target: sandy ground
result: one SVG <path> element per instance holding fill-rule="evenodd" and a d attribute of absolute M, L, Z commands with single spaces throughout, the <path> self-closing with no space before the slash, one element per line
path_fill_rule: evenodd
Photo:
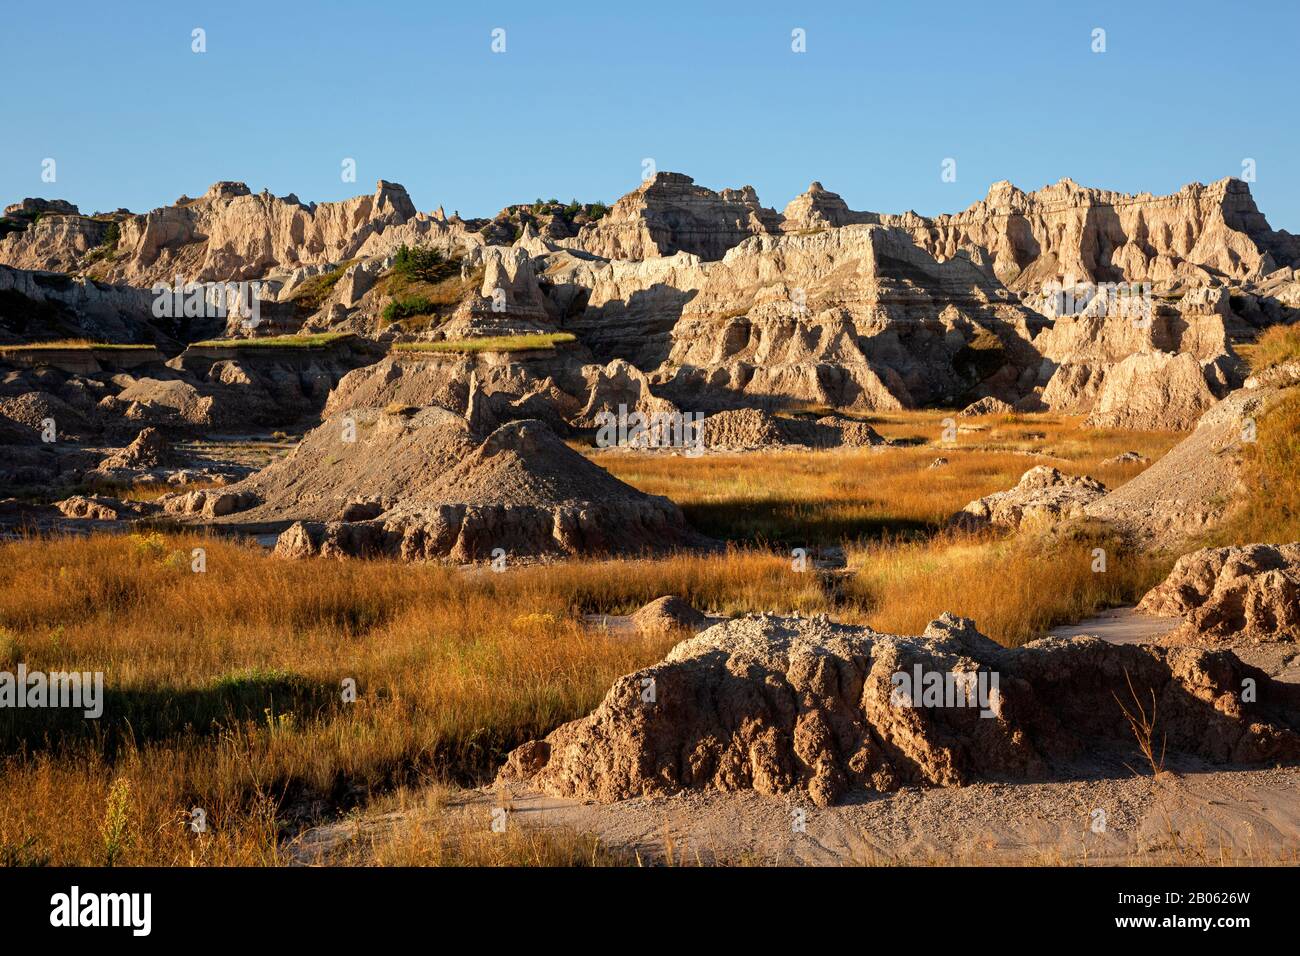
<path fill-rule="evenodd" d="M 1063 769 L 1054 780 L 1037 783 L 980 783 L 960 788 L 911 788 L 890 794 L 856 794 L 835 807 L 819 808 L 799 798 L 779 799 L 752 793 L 691 792 L 670 797 L 640 798 L 604 805 L 557 798 L 525 790 L 484 788 L 457 792 L 443 808 L 412 810 L 319 827 L 303 833 L 292 848 L 294 858 L 305 865 L 327 863 L 334 852 L 382 839 L 391 829 L 423 826 L 489 828 L 494 808 L 508 808 L 508 827 L 553 828 L 597 836 L 603 846 L 627 852 L 630 862 L 708 864 L 841 865 L 1157 864 L 1190 865 L 1300 863 L 1300 766 L 1226 770 L 1195 761 L 1169 759 L 1168 770 L 1155 778 L 1134 753 L 1099 754 L 1094 764 Z M 1096 635 L 1118 643 L 1156 641 L 1178 622 L 1138 614 L 1124 607 L 1051 633 L 1056 636 Z M 1300 681 L 1300 655 L 1290 643 L 1234 647 L 1241 657 L 1281 679 Z M 629 626 L 624 618 L 591 622 L 615 630 Z"/>
<path fill-rule="evenodd" d="M 1180 622 L 1177 618 L 1158 617 L 1137 613 L 1134 607 L 1122 607 L 1108 610 L 1076 624 L 1059 626 L 1048 632 L 1049 636 L 1067 638 L 1088 635 L 1099 637 L 1109 642 L 1119 644 L 1131 644 L 1157 642 L 1160 637 L 1177 627 Z"/>
<path fill-rule="evenodd" d="M 1160 643 L 1160 639 L 1180 624 L 1180 619 L 1139 614 L 1132 606 L 1108 610 L 1077 624 L 1058 627 L 1049 632 L 1050 636 L 1067 638 L 1085 635 L 1092 635 L 1118 644 Z M 1266 672 L 1276 680 L 1300 684 L 1300 647 L 1289 641 L 1272 642 L 1230 643 L 1221 646 L 1233 651 L 1241 660 Z"/>
<path fill-rule="evenodd" d="M 1300 863 L 1300 768 L 1167 772 L 1155 779 L 1120 768 L 1086 778 L 1029 784 L 982 783 L 962 788 L 910 789 L 887 795 L 860 795 L 830 809 L 754 794 L 689 793 L 670 797 L 632 799 L 609 805 L 589 804 L 520 791 L 463 790 L 442 810 L 419 810 L 316 828 L 302 835 L 292 851 L 300 864 L 321 863 L 355 840 L 362 846 L 393 828 L 434 825 L 489 829 L 493 808 L 508 808 L 508 827 L 558 828 L 598 836 L 602 845 L 627 851 L 630 862 L 708 864 L 840 865 L 1157 864 Z"/>

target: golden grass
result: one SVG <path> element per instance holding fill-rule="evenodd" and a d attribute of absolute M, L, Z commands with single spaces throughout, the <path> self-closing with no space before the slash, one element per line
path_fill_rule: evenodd
<path fill-rule="evenodd" d="M 1253 371 L 1257 372 L 1290 362 L 1300 361 L 1300 325 L 1275 325 L 1264 331 L 1247 350 L 1243 350 Z"/>
<path fill-rule="evenodd" d="M 1022 535 L 1013 537 L 947 535 L 923 542 L 874 544 L 850 555 L 855 574 L 846 586 L 847 596 L 861 607 L 863 622 L 884 633 L 917 634 L 944 611 L 973 619 L 981 632 L 1006 646 L 1017 646 L 1041 636 L 1052 627 L 1085 619 L 1108 607 L 1133 603 L 1167 574 L 1171 562 L 1125 551 L 1118 543 L 1103 536 L 1082 533 L 1064 537 Z M 1104 551 L 1105 571 L 1093 571 L 1098 565 L 1095 548 Z"/>
<path fill-rule="evenodd" d="M 427 342 L 407 342 L 394 344 L 391 350 L 401 352 L 452 352 L 459 353 L 496 352 L 515 352 L 553 349 L 556 345 L 571 343 L 577 339 L 572 333 L 560 333 L 496 336 Z"/>
<path fill-rule="evenodd" d="M 67 338 L 34 343 L 0 346 L 0 353 L 17 353 L 60 350 L 154 350 L 154 344 L 132 344 L 99 342 L 81 338 Z"/>
<path fill-rule="evenodd" d="M 1101 431 L 1082 427 L 1080 419 L 1061 416 L 1014 416 L 956 421 L 984 426 L 985 430 L 958 432 L 953 443 L 940 443 L 948 412 L 917 412 L 873 417 L 868 420 L 882 435 L 901 441 L 934 443 L 914 446 L 820 452 L 794 451 L 687 456 L 607 450 L 588 451 L 590 457 L 617 477 L 649 493 L 663 495 L 680 504 L 690 521 L 705 534 L 784 546 L 825 545 L 879 538 L 883 534 L 912 536 L 936 532 L 952 514 L 973 499 L 1011 487 L 1033 466 L 1048 464 L 1070 474 L 1089 474 L 1113 488 L 1144 470 L 1144 464 L 1102 462 L 1125 451 L 1136 450 L 1153 460 L 1164 454 L 1180 437 L 1177 433 Z M 947 467 L 929 468 L 939 456 L 949 459 Z"/>
<path fill-rule="evenodd" d="M 1251 492 L 1223 525 L 1208 536 L 1207 545 L 1221 545 L 1269 542 L 1279 543 L 1300 541 L 1300 393 L 1294 392 L 1286 395 L 1257 422 L 1256 442 L 1243 445 L 1242 483 Z"/>
<path fill-rule="evenodd" d="M 349 258 L 331 270 L 308 278 L 289 296 L 289 300 L 305 309 L 313 312 L 319 309 L 332 293 L 335 286 L 349 268 L 359 260 Z"/>
<path fill-rule="evenodd" d="M 810 613 L 830 608 L 815 576 L 792 574 L 785 559 L 756 553 L 646 561 L 517 568 L 501 574 L 386 562 L 287 562 L 217 538 L 151 535 L 22 541 L 0 546 L 0 667 L 22 659 L 31 670 L 104 670 L 109 697 L 104 718 L 94 723 L 70 712 L 8 710 L 0 714 L 0 851 L 63 863 L 104 863 L 101 829 L 113 780 L 129 783 L 119 861 L 126 863 L 278 863 L 277 840 L 314 817 L 312 806 L 340 809 L 395 786 L 431 778 L 468 782 L 486 779 L 507 750 L 593 708 L 615 678 L 661 657 L 674 638 L 615 636 L 582 625 L 581 612 L 626 613 L 660 594 L 675 592 L 725 613 L 776 607 Z M 212 828 L 202 840 L 184 825 L 191 807 L 204 807 Z M 190 572 L 190 552 L 196 545 L 207 548 L 207 573 Z M 344 704 L 340 687 L 345 678 L 355 679 L 360 699 Z"/>
<path fill-rule="evenodd" d="M 202 348 L 224 348 L 247 349 L 270 348 L 319 348 L 326 347 L 344 339 L 351 338 L 353 333 L 341 332 L 322 332 L 319 333 L 296 334 L 255 338 L 243 338 L 208 340 L 193 343 L 191 347 Z"/>
<path fill-rule="evenodd" d="M 502 574 L 387 561 L 286 561 L 251 546 L 194 534 L 38 539 L 0 544 L 0 668 L 103 670 L 109 694 L 105 716 L 95 723 L 62 711 L 0 711 L 0 862 L 75 864 L 282 864 L 291 836 L 311 824 L 387 806 L 380 798 L 439 781 L 455 784 L 486 782 L 509 749 L 595 707 L 614 678 L 659 659 L 677 636 L 617 636 L 583 624 L 582 614 L 625 614 L 668 592 L 716 614 L 818 612 L 896 632 L 915 632 L 944 610 L 971 615 L 983 629 L 1008 645 L 1141 593 L 1154 570 L 1115 551 L 1105 575 L 1090 571 L 1092 538 L 1037 543 L 934 534 L 946 518 L 972 498 L 1009 486 L 1040 460 L 1018 452 L 1048 448 L 1062 470 L 1091 472 L 1116 483 L 1139 468 L 1101 466 L 1100 461 L 1130 447 L 1157 458 L 1172 436 L 1091 432 L 1072 419 L 987 419 L 985 431 L 960 433 L 954 447 L 677 457 L 591 452 L 593 458 L 643 489 L 672 496 L 703 526 L 735 524 L 743 538 L 787 543 L 848 543 L 849 569 L 839 574 L 794 573 L 785 549 L 511 568 Z M 560 833 L 492 835 L 455 831 L 392 834 L 357 851 L 366 862 L 602 864 L 616 859 L 584 838 Z M 928 412 L 873 418 L 876 428 L 895 437 L 934 438 L 945 414 Z M 190 810 L 206 811 L 208 832 L 190 832 Z M 189 570 L 194 547 L 207 549 L 207 572 Z M 346 679 L 356 681 L 357 701 L 342 700 Z M 948 468 L 926 468 L 940 453 L 950 460 Z"/>

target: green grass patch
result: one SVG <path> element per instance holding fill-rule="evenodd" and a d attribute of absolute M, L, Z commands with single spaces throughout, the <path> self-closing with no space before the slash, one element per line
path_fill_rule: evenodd
<path fill-rule="evenodd" d="M 9 345 L 0 346 L 0 353 L 18 353 L 48 351 L 77 350 L 83 351 L 100 350 L 124 351 L 129 350 L 155 350 L 154 344 L 130 344 L 97 342 L 89 340 L 69 338 L 36 343 Z"/>
<path fill-rule="evenodd" d="M 392 347 L 393 351 L 408 352 L 465 353 L 550 350 L 561 344 L 571 343 L 577 339 L 572 333 L 559 333 L 488 337 L 430 342 L 397 343 Z"/>
<path fill-rule="evenodd" d="M 195 343 L 190 347 L 203 348 L 232 348 L 249 349 L 272 348 L 324 348 L 344 339 L 353 338 L 353 333 L 343 332 L 325 332 L 302 335 L 288 335 L 243 339 L 229 339 L 207 340 Z"/>

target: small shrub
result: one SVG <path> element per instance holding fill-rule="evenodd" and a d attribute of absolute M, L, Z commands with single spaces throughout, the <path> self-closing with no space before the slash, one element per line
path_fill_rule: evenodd
<path fill-rule="evenodd" d="M 120 859 L 126 848 L 129 837 L 130 820 L 129 803 L 131 796 L 131 783 L 126 777 L 119 777 L 113 784 L 108 796 L 107 804 L 101 830 L 101 836 L 103 849 L 102 866 L 111 867 Z"/>
<path fill-rule="evenodd" d="M 383 322 L 389 324 L 417 316 L 426 315 L 433 311 L 435 307 L 434 303 L 424 295 L 417 295 L 402 299 L 394 299 L 385 306 L 382 314 Z"/>

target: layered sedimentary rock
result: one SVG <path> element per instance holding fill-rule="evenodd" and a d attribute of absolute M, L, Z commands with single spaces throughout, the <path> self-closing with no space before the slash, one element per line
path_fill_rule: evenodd
<path fill-rule="evenodd" d="M 472 243 L 465 228 L 418 214 L 404 188 L 381 180 L 372 194 L 338 202 L 303 204 L 295 196 L 275 197 L 266 192 L 253 194 L 244 183 L 218 182 L 198 199 L 182 199 L 144 214 L 113 216 L 117 239 L 109 234 L 110 221 L 71 214 L 47 214 L 23 231 L 0 238 L 0 263 L 27 269 L 55 269 L 69 273 L 93 266 L 100 279 L 147 287 L 158 281 L 170 284 L 176 275 L 195 282 L 257 279 L 307 266 L 391 252 L 401 241 L 431 245 L 454 240 L 456 244 Z M 97 248 L 112 253 L 90 263 L 86 258 Z"/>
<path fill-rule="evenodd" d="M 1081 186 L 1068 178 L 1030 193 L 1004 181 L 992 185 L 986 198 L 961 212 L 929 217 L 851 211 L 841 198 L 815 182 L 779 215 L 762 207 L 751 189 L 711 192 L 681 174 L 661 173 L 618 202 L 608 217 L 584 229 L 575 247 L 609 259 L 648 259 L 685 251 L 713 260 L 751 235 L 824 229 L 856 224 L 882 224 L 907 229 L 922 248 L 942 261 L 962 253 L 1010 288 L 1033 292 L 1054 281 L 1120 281 L 1196 285 L 1263 277 L 1281 267 L 1300 265 L 1300 239 L 1271 229 L 1253 201 L 1247 183 L 1227 178 L 1208 185 L 1193 182 L 1173 195 L 1129 194 Z"/>
<path fill-rule="evenodd" d="M 1260 277 L 1300 259 L 1300 241 L 1286 232 L 1274 232 L 1256 206 L 1246 183 L 1227 178 L 1206 186 L 1195 182 L 1170 196 L 1134 195 L 1084 187 L 1067 178 L 1035 192 L 1025 192 L 1005 181 L 993 184 L 984 200 L 959 213 L 926 218 L 910 214 L 880 217 L 884 223 L 910 229 L 919 244 L 937 257 L 948 258 L 964 251 L 1011 289 L 1033 291 L 1055 281 L 1118 281 L 1197 285 Z"/>
<path fill-rule="evenodd" d="M 774 231 L 778 221 L 777 213 L 761 206 L 752 187 L 717 192 L 695 185 L 692 177 L 670 172 L 659 172 L 619 200 L 603 218 L 582 228 L 576 238 L 563 244 L 609 259 L 646 259 L 672 255 L 682 250 L 706 260 L 718 259 L 729 249 L 751 235 Z"/>
<path fill-rule="evenodd" d="M 573 280 L 592 284 L 586 310 L 567 323 L 599 354 L 621 354 L 654 373 L 665 395 L 681 407 L 706 410 L 745 405 L 807 403 L 846 409 L 894 409 L 954 398 L 975 389 L 1016 399 L 1038 379 L 1040 358 L 1030 342 L 1043 320 L 1017 304 L 964 258 L 938 264 L 900 231 L 866 225 L 784 236 L 757 236 L 730 250 L 720 261 L 709 263 L 684 254 L 646 262 L 572 266 Z"/>
<path fill-rule="evenodd" d="M 1201 549 L 1181 556 L 1166 580 L 1146 594 L 1137 609 L 1143 613 L 1184 619 L 1183 624 L 1164 639 L 1169 641 L 1211 645 L 1224 642 L 1300 640 L 1300 543 L 1276 545 L 1265 544 Z"/>
<path fill-rule="evenodd" d="M 1134 744 L 1121 702 L 1154 700 L 1167 752 L 1194 754 L 1213 763 L 1266 763 L 1300 756 L 1300 695 L 1226 652 L 1108 644 L 1095 638 L 1047 639 L 1008 651 L 978 633 L 971 622 L 945 615 L 918 637 L 900 637 L 818 620 L 749 617 L 718 624 L 673 648 L 662 662 L 618 679 L 595 711 L 513 751 L 499 777 L 558 796 L 606 802 L 690 790 L 741 791 L 808 798 L 820 806 L 836 803 L 849 791 L 890 791 L 909 785 L 959 786 L 981 779 L 1033 779 L 1081 755 Z M 1254 680 L 1260 692 L 1247 702 L 1240 692 L 1245 678 Z M 937 675 L 937 697 L 922 689 L 935 686 L 928 675 Z"/>
<path fill-rule="evenodd" d="M 95 341 L 117 343 L 150 343 L 160 340 L 158 331 L 150 322 L 153 299 L 150 291 L 120 284 L 111 284 L 84 278 L 75 278 L 55 272 L 18 269 L 0 265 L 0 344 L 52 340 L 64 338 L 87 338 Z"/>

